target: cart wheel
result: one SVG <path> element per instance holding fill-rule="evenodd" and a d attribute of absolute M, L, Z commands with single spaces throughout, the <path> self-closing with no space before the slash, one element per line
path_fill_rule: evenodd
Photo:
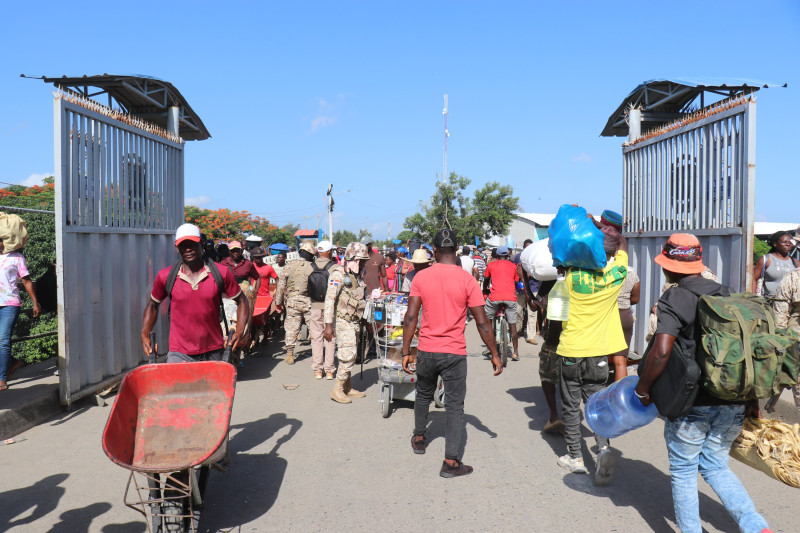
<path fill-rule="evenodd" d="M 391 413 L 391 405 L 390 390 L 391 390 L 389 385 L 382 385 L 381 397 L 382 401 L 381 410 L 383 418 L 388 418 Z"/>
<path fill-rule="evenodd" d="M 434 392 L 434 403 L 437 408 L 445 408 L 445 395 L 442 378 L 440 376 L 438 379 L 436 388 Z"/>

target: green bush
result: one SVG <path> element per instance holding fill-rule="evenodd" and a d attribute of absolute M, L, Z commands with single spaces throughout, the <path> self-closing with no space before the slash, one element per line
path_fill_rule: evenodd
<path fill-rule="evenodd" d="M 34 281 L 44 274 L 56 258 L 55 233 L 55 218 L 53 214 L 34 213 L 11 210 L 3 210 L 3 206 L 21 207 L 31 209 L 54 210 L 54 198 L 53 177 L 45 178 L 43 186 L 26 187 L 12 186 L 0 190 L 0 211 L 17 214 L 25 221 L 28 232 L 28 242 L 23 251 L 31 278 Z M 36 320 L 31 316 L 32 302 L 20 283 L 20 292 L 22 307 L 17 323 L 12 334 L 12 339 L 57 330 L 57 318 L 54 312 L 41 315 Z M 15 358 L 31 363 L 57 355 L 57 335 L 13 344 L 12 353 Z"/>
<path fill-rule="evenodd" d="M 757 263 L 760 258 L 768 253 L 770 249 L 770 246 L 767 242 L 757 238 L 754 238 L 753 259 L 754 263 Z"/>

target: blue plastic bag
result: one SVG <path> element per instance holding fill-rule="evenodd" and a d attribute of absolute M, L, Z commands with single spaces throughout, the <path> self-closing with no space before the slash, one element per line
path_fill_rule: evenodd
<path fill-rule="evenodd" d="M 549 237 L 549 247 L 553 257 L 553 261 L 555 266 L 575 267 L 594 270 L 602 270 L 607 264 L 606 254 L 603 246 L 604 235 L 587 216 L 587 211 L 583 208 L 565 204 L 560 207 L 556 216 L 551 223 L 548 229 Z"/>

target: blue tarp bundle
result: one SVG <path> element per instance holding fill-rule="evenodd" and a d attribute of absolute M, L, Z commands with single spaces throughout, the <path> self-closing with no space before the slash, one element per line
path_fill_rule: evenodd
<path fill-rule="evenodd" d="M 564 203 L 559 209 L 548 230 L 550 238 L 549 247 L 553 257 L 554 265 L 558 266 L 575 267 L 601 271 L 606 265 L 607 261 L 603 245 L 604 235 L 587 216 L 587 210 Z"/>

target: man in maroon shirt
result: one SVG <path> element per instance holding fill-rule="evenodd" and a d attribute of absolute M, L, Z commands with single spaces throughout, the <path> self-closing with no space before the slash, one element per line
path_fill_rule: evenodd
<path fill-rule="evenodd" d="M 484 273 L 484 294 L 488 295 L 485 305 L 485 312 L 490 321 L 494 318 L 501 304 L 506 306 L 505 313 L 508 323 L 513 346 L 512 360 L 518 360 L 518 339 L 516 326 L 517 310 L 516 283 L 519 279 L 516 265 L 508 259 L 510 250 L 505 246 L 499 246 L 496 251 L 498 259 L 489 263 Z M 491 290 L 488 289 L 491 282 Z"/>
<path fill-rule="evenodd" d="M 200 242 L 200 229 L 191 224 L 184 224 L 177 229 L 175 240 L 176 248 L 181 258 L 179 270 L 170 294 L 167 293 L 167 282 L 172 266 L 163 269 L 157 274 L 149 300 L 144 312 L 141 339 L 145 354 L 149 355 L 151 351 L 149 335 L 157 319 L 161 302 L 169 296 L 171 300 L 169 349 L 166 362 L 221 360 L 225 344 L 220 323 L 220 306 L 223 292 L 238 303 L 237 328 L 229 343 L 236 349 L 249 315 L 249 307 L 229 268 L 219 269 L 223 286 L 221 291 L 210 269 L 217 266 L 203 261 L 203 251 Z"/>

